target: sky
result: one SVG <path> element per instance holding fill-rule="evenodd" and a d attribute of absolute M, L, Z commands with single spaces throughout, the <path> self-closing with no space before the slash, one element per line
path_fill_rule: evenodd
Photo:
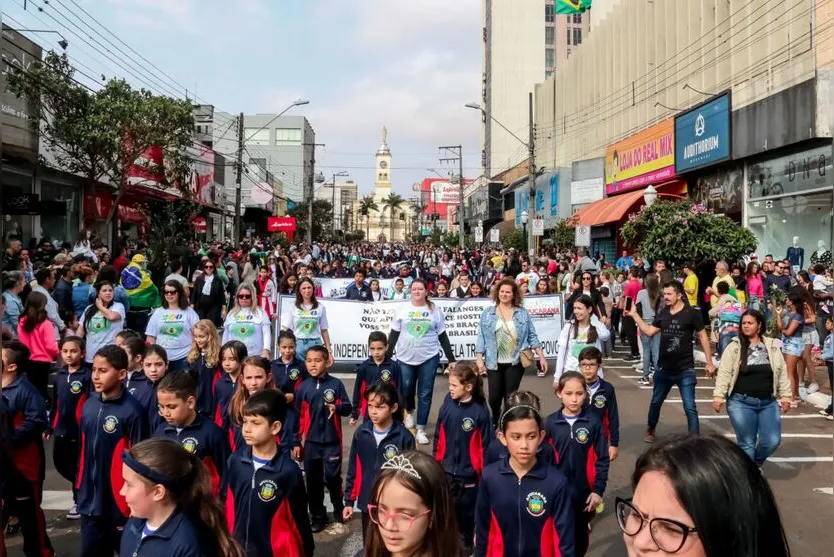
<path fill-rule="evenodd" d="M 317 151 L 317 167 L 327 176 L 344 169 L 359 186 L 360 196 L 372 191 L 374 154 L 379 146 L 382 126 L 386 126 L 393 159 L 391 175 L 395 192 L 412 197 L 412 184 L 432 175 L 428 168 L 447 176 L 449 170 L 438 162 L 439 145 L 464 145 L 464 176 L 474 179 L 480 175 L 481 117 L 478 111 L 464 107 L 465 102 L 479 102 L 481 69 L 481 0 L 27 0 L 28 10 L 23 9 L 24 0 L 3 0 L 3 21 L 16 28 L 57 30 L 69 41 L 68 54 L 79 70 L 78 79 L 90 83 L 102 76 L 126 78 L 132 85 L 171 95 L 188 95 L 227 113 L 276 113 L 298 98 L 311 101 L 289 113 L 307 116 L 316 133 L 316 141 L 326 145 Z M 25 32 L 46 48 L 56 47 L 57 35 Z"/>

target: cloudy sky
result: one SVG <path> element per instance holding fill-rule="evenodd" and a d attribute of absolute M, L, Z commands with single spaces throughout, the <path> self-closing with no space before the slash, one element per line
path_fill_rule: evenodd
<path fill-rule="evenodd" d="M 326 145 L 317 156 L 318 167 L 326 174 L 345 169 L 360 185 L 360 194 L 371 191 L 373 155 L 379 144 L 381 127 L 385 124 L 394 156 L 393 177 L 395 191 L 410 197 L 412 183 L 430 175 L 428 167 L 447 173 L 438 161 L 438 145 L 464 145 L 464 175 L 475 178 L 480 174 L 480 114 L 462 105 L 480 98 L 481 49 L 480 0 L 47 0 L 28 0 L 28 11 L 23 11 L 23 0 L 3 1 L 4 23 L 25 28 L 59 30 L 70 43 L 68 52 L 83 73 L 78 79 L 122 76 L 135 85 L 185 95 L 185 90 L 224 112 L 266 113 L 282 111 L 295 98 L 310 99 L 310 105 L 294 110 L 307 116 L 316 132 L 316 141 Z M 28 34 L 47 48 L 55 43 L 55 34 Z M 103 25 L 104 29 L 83 14 L 82 8 Z M 127 49 L 114 35 L 135 50 Z"/>

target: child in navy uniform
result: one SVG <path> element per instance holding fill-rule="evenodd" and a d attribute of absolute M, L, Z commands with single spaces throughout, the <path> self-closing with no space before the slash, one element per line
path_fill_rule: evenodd
<path fill-rule="evenodd" d="M 357 366 L 352 403 L 353 407 L 350 424 L 354 426 L 360 414 L 365 420 L 368 416 L 367 407 L 367 400 L 363 395 L 369 388 L 381 382 L 393 385 L 396 389 L 400 389 L 402 385 L 402 378 L 399 363 L 387 356 L 388 342 L 385 332 L 375 331 L 369 334 L 369 358 Z"/>
<path fill-rule="evenodd" d="M 598 372 L 602 362 L 602 353 L 595 346 L 590 346 L 583 349 L 578 355 L 579 367 L 581 372 L 585 378 L 588 391 L 587 408 L 600 418 L 608 445 L 609 460 L 613 462 L 618 456 L 619 434 L 619 422 L 618 409 L 615 390 L 613 385 L 599 377 Z"/>
<path fill-rule="evenodd" d="M 276 390 L 263 390 L 251 396 L 243 409 L 243 434 L 246 445 L 229 458 L 222 493 L 225 500 L 227 521 L 235 537 L 241 544 L 247 557 L 312 557 L 315 548 L 307 509 L 307 497 L 301 470 L 286 451 L 282 451 L 276 443 L 286 411 L 286 402 L 283 394 Z"/>
<path fill-rule="evenodd" d="M 610 462 L 607 443 L 600 419 L 592 412 L 584 407 L 587 396 L 587 386 L 583 375 L 578 372 L 565 372 L 559 379 L 556 392 L 564 407 L 548 417 L 545 426 L 558 468 L 564 473 L 572 487 L 573 496 L 576 549 L 575 554 L 579 557 L 586 555 L 589 543 L 589 524 L 601 502 L 606 487 Z"/>
<path fill-rule="evenodd" d="M 524 405 L 532 407 L 541 415 L 541 405 L 540 398 L 535 394 L 529 391 L 515 391 L 506 397 L 503 408 L 508 409 L 514 406 Z M 492 442 L 487 448 L 485 465 L 488 465 L 501 460 L 509 455 L 507 447 L 503 444 L 499 442 Z M 538 459 L 543 461 L 549 465 L 555 464 L 553 461 L 553 452 L 548 443 L 547 436 L 539 446 L 536 455 Z"/>
<path fill-rule="evenodd" d="M 55 470 L 73 486 L 73 504 L 65 516 L 69 520 L 78 520 L 80 516 L 77 511 L 77 493 L 74 486 L 77 475 L 80 442 L 79 423 L 83 407 L 92 390 L 89 365 L 84 360 L 85 343 L 83 339 L 71 336 L 63 339 L 60 344 L 60 353 L 65 366 L 56 373 L 53 388 L 52 424 L 44 434 L 44 439 L 53 438 L 53 459 Z"/>
<path fill-rule="evenodd" d="M 195 380 L 197 388 L 197 411 L 200 415 L 211 418 L 215 406 L 214 401 L 214 384 L 221 376 L 222 371 L 220 367 L 220 339 L 216 328 L 212 321 L 205 319 L 197 322 L 192 331 L 192 346 L 187 358 L 187 370 Z"/>
<path fill-rule="evenodd" d="M 211 490 L 207 471 L 198 458 L 175 441 L 163 438 L 154 438 L 139 443 L 122 454 L 123 495 L 132 515 L 126 523 L 120 545 L 120 555 L 136 557 L 242 557 L 242 551 L 228 530 L 221 506 Z"/>
<path fill-rule="evenodd" d="M 219 496 L 222 477 L 225 471 L 226 462 L 231 452 L 228 438 L 225 433 L 209 419 L 198 414 L 196 410 L 196 383 L 189 373 L 174 373 L 165 376 L 160 382 L 157 391 L 159 409 L 166 423 L 158 427 L 153 435 L 171 438 L 181 443 L 188 453 L 194 455 L 204 464 L 210 478 L 215 496 Z"/>
<path fill-rule="evenodd" d="M 167 352 L 165 348 L 157 344 L 147 345 L 145 352 L 143 362 L 143 369 L 152 393 L 149 405 L 146 409 L 147 411 L 148 437 L 166 422 L 161 414 L 157 398 L 157 392 L 160 381 L 167 375 L 168 361 Z"/>
<path fill-rule="evenodd" d="M 362 514 L 362 530 L 364 539 L 370 519 L 366 509 L 369 501 L 371 487 L 383 464 L 404 451 L 415 448 L 414 436 L 403 425 L 398 393 L 392 384 L 385 383 L 377 383 L 365 391 L 369 420 L 365 421 L 355 432 L 351 446 L 346 484 L 345 505 L 342 518 L 346 521 L 351 519 L 355 501 Z"/>
<path fill-rule="evenodd" d="M 127 372 L 128 358 L 126 351 L 112 344 L 98 350 L 93 359 L 91 381 L 96 391 L 84 405 L 80 423 L 81 445 L 78 476 L 76 486 L 78 493 L 78 510 L 81 515 L 81 557 L 111 557 L 120 547 L 121 532 L 130 511 L 121 493 L 122 481 L 119 471 L 121 452 L 146 437 L 146 413 L 134 397 L 127 392 L 123 384 Z"/>
<path fill-rule="evenodd" d="M 237 382 L 242 369 L 243 362 L 247 357 L 247 348 L 241 341 L 230 341 L 223 345 L 220 350 L 221 367 L 223 372 L 216 380 L 213 387 L 214 401 L 215 405 L 211 414 L 215 424 L 225 431 L 230 429 L 229 407 L 236 388 Z"/>
<path fill-rule="evenodd" d="M 474 533 L 474 512 L 480 478 L 483 471 L 487 450 L 494 437 L 494 433 L 481 378 L 473 362 L 458 362 L 449 372 L 449 393 L 440 409 L 434 439 L 434 456 L 446 473 L 455 504 L 463 551 L 466 555 L 471 552 Z"/>
<path fill-rule="evenodd" d="M 43 482 L 45 475 L 45 457 L 42 435 L 47 426 L 47 415 L 44 398 L 25 376 L 22 367 L 30 358 L 30 350 L 19 341 L 9 341 L 2 344 L 2 395 L 6 399 L 12 426 L 11 441 L 14 466 L 8 473 L 4 467 L 3 475 L 11 493 L 6 502 L 9 507 L 4 506 L 0 526 L 5 530 L 9 517 L 13 514 L 18 517 L 23 537 L 23 552 L 28 557 L 47 557 L 55 554 L 46 531 L 45 517 L 41 507 Z"/>
<path fill-rule="evenodd" d="M 485 467 L 479 487 L 476 511 L 475 557 L 510 555 L 514 557 L 538 557 L 573 556 L 575 530 L 570 485 L 563 473 L 536 456 L 545 434 L 541 417 L 537 409 L 527 404 L 509 407 L 499 420 L 498 440 L 508 448 L 509 455 Z"/>
<path fill-rule="evenodd" d="M 128 334 L 119 342 L 118 335 L 116 345 L 122 347 L 128 356 L 128 366 L 124 383 L 127 392 L 132 395 L 146 412 L 153 402 L 155 404 L 155 394 L 152 386 L 145 374 L 143 368 L 143 362 L 145 351 L 147 346 L 142 338 L 135 336 L 134 331 L 121 331 Z"/>
<path fill-rule="evenodd" d="M 282 330 L 279 334 L 278 340 L 279 358 L 271 361 L 271 371 L 275 378 L 276 386 L 284 393 L 288 404 L 293 404 L 296 392 L 308 375 L 306 369 L 305 363 L 296 356 L 296 338 L 291 330 Z"/>
<path fill-rule="evenodd" d="M 316 345 L 307 349 L 306 364 L 309 375 L 295 394 L 299 405 L 300 417 L 299 429 L 303 446 L 304 465 L 309 493 L 309 501 L 313 532 L 320 532 L 327 526 L 328 520 L 323 502 L 325 484 L 329 492 L 334 510 L 334 521 L 342 522 L 343 499 L 341 471 L 342 457 L 342 418 L 350 415 L 352 406 L 344 385 L 340 380 L 327 374 L 329 352 L 324 346 Z"/>

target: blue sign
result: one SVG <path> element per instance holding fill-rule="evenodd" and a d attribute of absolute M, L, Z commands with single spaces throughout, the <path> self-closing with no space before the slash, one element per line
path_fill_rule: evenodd
<path fill-rule="evenodd" d="M 728 92 L 675 118 L 675 172 L 679 174 L 731 159 L 731 144 L 730 121 L 731 115 L 730 96 Z"/>
<path fill-rule="evenodd" d="M 521 213 L 525 211 L 529 214 L 530 202 L 530 192 L 527 187 L 523 187 L 515 191 L 515 220 L 516 228 L 522 228 L 521 217 Z"/>
<path fill-rule="evenodd" d="M 553 173 L 550 178 L 550 216 L 558 216 L 558 199 L 559 177 L 558 173 Z"/>
<path fill-rule="evenodd" d="M 536 214 L 539 215 L 542 213 L 544 206 L 544 192 L 541 190 L 536 190 Z"/>

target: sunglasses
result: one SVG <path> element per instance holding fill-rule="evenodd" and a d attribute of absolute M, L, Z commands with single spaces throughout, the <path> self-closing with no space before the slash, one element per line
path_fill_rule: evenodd
<path fill-rule="evenodd" d="M 209 269 L 213 269 L 216 267 L 213 265 L 206 265 L 205 264 L 204 269 L 208 270 Z"/>
<path fill-rule="evenodd" d="M 247 294 L 239 294 L 237 297 L 238 299 L 243 300 L 251 299 L 252 297 L 251 295 Z"/>
<path fill-rule="evenodd" d="M 164 293 L 166 295 L 176 295 L 179 293 L 175 290 L 165 290 Z"/>

